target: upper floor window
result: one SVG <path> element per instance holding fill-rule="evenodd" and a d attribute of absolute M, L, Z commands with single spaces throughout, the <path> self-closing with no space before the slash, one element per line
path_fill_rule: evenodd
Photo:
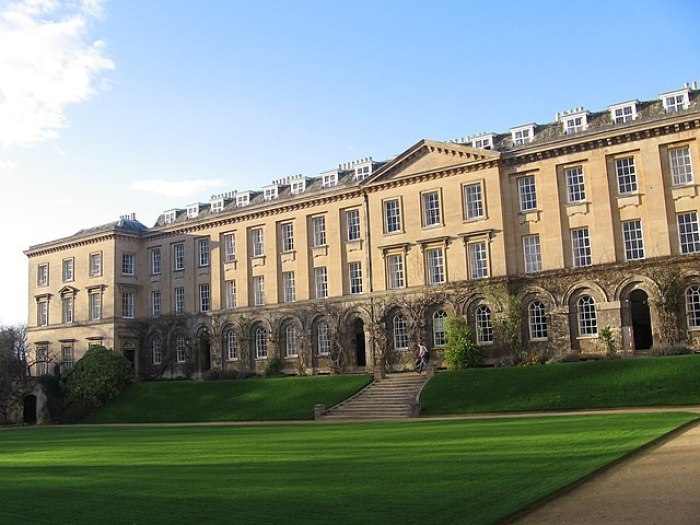
<path fill-rule="evenodd" d="M 177 217 L 177 210 L 170 210 L 163 213 L 163 221 L 165 225 L 169 224 L 174 223 Z"/>
<path fill-rule="evenodd" d="M 336 186 L 338 181 L 338 175 L 337 171 L 332 171 L 322 175 L 322 186 L 325 188 Z"/>
<path fill-rule="evenodd" d="M 62 298 L 62 323 L 69 324 L 73 322 L 74 312 L 74 301 L 72 295 L 67 295 Z"/>
<path fill-rule="evenodd" d="M 609 106 L 610 114 L 612 122 L 616 124 L 621 124 L 633 121 L 637 118 L 637 110 L 638 100 L 628 102 Z"/>
<path fill-rule="evenodd" d="M 392 199 L 384 202 L 384 215 L 385 229 L 386 233 L 391 233 L 400 232 L 402 228 L 401 215 L 400 203 L 399 199 Z"/>
<path fill-rule="evenodd" d="M 74 258 L 63 259 L 62 270 L 62 276 L 64 282 L 73 281 L 74 279 Z"/>
<path fill-rule="evenodd" d="M 265 305 L 266 301 L 265 299 L 264 276 L 257 276 L 253 278 L 254 306 L 260 306 Z"/>
<path fill-rule="evenodd" d="M 122 275 L 134 276 L 135 272 L 135 254 L 131 253 L 123 253 L 122 256 Z"/>
<path fill-rule="evenodd" d="M 396 314 L 393 319 L 393 328 L 394 350 L 406 350 L 408 347 L 408 334 L 407 323 L 405 317 L 401 314 Z"/>
<path fill-rule="evenodd" d="M 577 313 L 580 336 L 593 336 L 597 334 L 597 315 L 595 305 L 595 300 L 590 296 L 584 295 L 579 298 L 577 305 Z"/>
<path fill-rule="evenodd" d="M 198 267 L 206 267 L 210 265 L 210 242 L 209 238 L 198 239 Z"/>
<path fill-rule="evenodd" d="M 688 328 L 695 329 L 700 328 L 700 286 L 696 285 L 692 285 L 686 290 L 685 297 L 687 321 Z"/>
<path fill-rule="evenodd" d="M 546 307 L 541 301 L 533 301 L 528 306 L 528 323 L 530 340 L 546 340 L 548 336 L 547 324 Z"/>
<path fill-rule="evenodd" d="M 615 161 L 616 172 L 618 185 L 618 190 L 620 195 L 636 193 L 638 190 L 638 186 L 635 162 L 634 157 L 627 157 L 623 158 L 617 159 Z"/>
<path fill-rule="evenodd" d="M 440 284 L 445 282 L 444 252 L 442 248 L 434 248 L 426 250 L 427 275 L 428 284 Z"/>
<path fill-rule="evenodd" d="M 90 277 L 98 277 L 102 275 L 102 253 L 94 253 L 89 255 L 89 273 Z"/>
<path fill-rule="evenodd" d="M 174 290 L 175 313 L 178 315 L 185 313 L 185 295 L 183 287 L 176 287 Z"/>
<path fill-rule="evenodd" d="M 520 205 L 520 211 L 524 212 L 538 209 L 537 208 L 537 203 L 535 181 L 535 177 L 531 175 L 529 176 L 521 177 L 517 179 Z"/>
<path fill-rule="evenodd" d="M 678 91 L 662 94 L 660 97 L 666 113 L 674 113 L 688 108 L 689 102 L 689 93 L 688 89 L 684 89 Z"/>
<path fill-rule="evenodd" d="M 423 226 L 427 227 L 441 224 L 441 216 L 440 197 L 437 191 L 422 193 L 422 195 Z"/>
<path fill-rule="evenodd" d="M 482 187 L 481 183 L 475 183 L 464 186 L 464 198 L 466 219 L 471 220 L 483 218 L 485 214 L 484 207 Z"/>
<path fill-rule="evenodd" d="M 480 279 L 488 277 L 488 263 L 486 242 L 484 241 L 469 243 L 468 246 L 468 254 L 469 276 L 470 279 Z"/>
<path fill-rule="evenodd" d="M 525 126 L 511 129 L 511 133 L 514 146 L 518 146 L 526 144 L 532 141 L 534 137 L 534 125 Z"/>
<path fill-rule="evenodd" d="M 568 202 L 573 203 L 582 202 L 586 200 L 584 176 L 583 170 L 581 166 L 578 166 L 564 169 L 564 172 L 566 180 Z"/>
<path fill-rule="evenodd" d="M 217 199 L 211 200 L 210 205 L 210 209 L 211 213 L 218 213 L 222 211 L 224 207 L 225 202 L 223 198 L 219 198 Z"/>
<path fill-rule="evenodd" d="M 361 236 L 360 219 L 360 209 L 352 209 L 346 211 L 347 233 L 347 241 L 355 241 L 359 240 Z"/>
<path fill-rule="evenodd" d="M 127 318 L 134 318 L 135 316 L 134 307 L 135 309 L 134 300 L 134 292 L 122 292 L 121 296 L 122 300 L 122 317 Z"/>
<path fill-rule="evenodd" d="M 250 195 L 249 191 L 244 193 L 238 194 L 236 196 L 236 206 L 239 207 L 243 207 L 249 205 L 250 201 Z"/>
<path fill-rule="evenodd" d="M 575 115 L 564 117 L 563 121 L 564 131 L 565 134 L 571 134 L 585 130 L 587 127 L 587 114 L 582 114 L 580 115 Z"/>
<path fill-rule="evenodd" d="M 278 186 L 274 185 L 276 186 L 271 186 L 265 187 L 263 191 L 264 199 L 266 201 L 270 201 L 276 199 L 278 196 Z"/>
<path fill-rule="evenodd" d="M 235 260 L 236 255 L 236 251 L 235 234 L 233 233 L 223 234 L 224 254 L 224 262 L 231 262 Z"/>
<path fill-rule="evenodd" d="M 199 285 L 199 296 L 200 312 L 206 312 L 210 311 L 211 307 L 210 285 L 208 283 L 204 283 Z"/>
<path fill-rule="evenodd" d="M 588 227 L 584 227 L 571 230 L 573 262 L 574 267 L 583 267 L 592 265 L 591 247 Z"/>
<path fill-rule="evenodd" d="M 47 286 L 49 283 L 49 265 L 50 264 L 47 263 L 38 265 L 37 270 L 37 286 Z"/>
<path fill-rule="evenodd" d="M 475 138 L 471 141 L 474 148 L 490 150 L 493 146 L 493 136 L 491 135 Z"/>
<path fill-rule="evenodd" d="M 102 303 L 102 296 L 101 292 L 97 291 L 91 291 L 89 294 L 89 320 L 97 320 L 101 319 Z"/>
<path fill-rule="evenodd" d="M 681 213 L 677 215 L 678 232 L 679 236 L 680 250 L 682 254 L 696 253 L 700 251 L 700 228 L 698 222 L 698 215 L 696 211 Z"/>
<path fill-rule="evenodd" d="M 492 321 L 491 316 L 491 309 L 486 305 L 479 305 L 476 309 L 475 313 L 476 329 L 476 335 L 477 343 L 481 345 L 493 343 L 494 338 Z"/>
<path fill-rule="evenodd" d="M 629 261 L 634 260 L 639 260 L 644 259 L 644 247 L 641 220 L 631 220 L 622 223 L 623 237 L 625 249 L 625 259 Z"/>
<path fill-rule="evenodd" d="M 285 252 L 294 251 L 294 230 L 292 222 L 285 222 L 287 223 L 282 223 L 280 227 L 281 231 L 282 251 Z"/>
<path fill-rule="evenodd" d="M 400 254 L 395 255 L 386 256 L 388 289 L 397 289 L 405 287 L 404 257 Z"/>
<path fill-rule="evenodd" d="M 153 317 L 157 317 L 161 315 L 161 291 L 151 291 L 151 308 Z"/>
<path fill-rule="evenodd" d="M 693 182 L 692 164 L 691 162 L 690 149 L 688 146 L 668 149 L 669 162 L 671 168 L 672 182 L 674 186 L 690 184 Z"/>
<path fill-rule="evenodd" d="M 316 299 L 323 299 L 328 297 L 327 267 L 318 267 L 314 269 L 315 295 Z"/>
<path fill-rule="evenodd" d="M 151 259 L 151 275 L 157 275 L 161 273 L 162 259 L 161 248 L 157 246 L 156 248 L 152 248 L 150 253 Z"/>
<path fill-rule="evenodd" d="M 236 308 L 237 304 L 236 291 L 236 284 L 235 280 L 227 280 L 224 284 L 225 307 L 228 309 Z"/>
<path fill-rule="evenodd" d="M 354 177 L 357 182 L 362 181 L 368 177 L 372 172 L 372 162 L 366 164 L 360 165 L 355 166 L 355 172 Z"/>
<path fill-rule="evenodd" d="M 538 272 L 542 270 L 542 264 L 539 234 L 529 235 L 523 236 L 523 247 L 525 267 L 525 272 L 528 273 Z"/>
<path fill-rule="evenodd" d="M 313 242 L 313 246 L 326 246 L 326 225 L 324 216 L 318 216 L 312 218 Z"/>
<path fill-rule="evenodd" d="M 39 301 L 37 304 L 37 326 L 48 326 L 48 301 Z"/>
<path fill-rule="evenodd" d="M 304 192 L 306 187 L 306 179 L 299 179 L 301 180 L 292 181 L 290 187 L 290 191 L 292 195 L 296 195 Z"/>
<path fill-rule="evenodd" d="M 282 272 L 283 290 L 283 301 L 286 303 L 291 303 L 295 302 L 296 298 L 295 291 L 295 277 L 294 272 Z"/>
<path fill-rule="evenodd" d="M 173 267 L 175 271 L 179 271 L 184 270 L 185 266 L 185 252 L 183 243 L 173 244 L 173 261 L 174 265 Z"/>
<path fill-rule="evenodd" d="M 188 219 L 193 218 L 197 218 L 199 214 L 200 210 L 200 206 L 197 202 L 197 204 L 194 204 L 187 207 L 187 217 Z"/>
<path fill-rule="evenodd" d="M 264 255 L 264 247 L 263 228 L 253 228 L 251 231 L 252 249 L 253 247 L 252 253 L 253 257 L 260 257 Z"/>
<path fill-rule="evenodd" d="M 350 262 L 349 265 L 349 274 L 350 294 L 358 294 L 362 293 L 363 289 L 362 282 L 362 268 L 360 262 Z"/>

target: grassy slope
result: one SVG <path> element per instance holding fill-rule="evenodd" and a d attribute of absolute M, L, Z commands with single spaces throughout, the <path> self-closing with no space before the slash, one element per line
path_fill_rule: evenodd
<path fill-rule="evenodd" d="M 100 423 L 153 422 L 251 421 L 260 420 L 304 420 L 313 418 L 313 405 L 321 403 L 331 406 L 353 394 L 371 381 L 371 375 L 323 376 L 292 378 L 253 379 L 236 381 L 191 382 L 187 381 L 163 382 L 144 382 L 133 384 L 121 395 L 89 418 L 88 422 Z"/>
<path fill-rule="evenodd" d="M 421 396 L 421 403 L 426 414 L 438 414 L 515 411 L 650 406 L 676 406 L 700 404 L 700 355 L 572 363 L 514 368 L 477 369 L 439 374 L 425 386 Z"/>
<path fill-rule="evenodd" d="M 290 425 L 231 427 L 97 427 L 37 428 L 0 431 L 0 469 L 2 476 L 0 523 L 71 525 L 231 523 L 386 524 L 459 523 L 485 524 L 494 522 L 691 419 L 695 415 L 675 414 L 611 415 L 478 421 L 418 421 L 402 423 Z"/>

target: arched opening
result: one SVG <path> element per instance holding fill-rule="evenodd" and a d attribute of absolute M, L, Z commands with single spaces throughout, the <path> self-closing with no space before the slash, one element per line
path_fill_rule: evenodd
<path fill-rule="evenodd" d="M 198 366 L 200 372 L 205 372 L 211 369 L 211 346 L 208 332 L 205 330 L 201 330 L 198 337 L 198 355 L 199 359 Z"/>
<path fill-rule="evenodd" d="M 364 323 L 361 318 L 357 318 L 353 324 L 353 333 L 356 361 L 356 367 L 366 367 L 367 362 L 366 357 L 365 335 L 364 328 Z"/>
<path fill-rule="evenodd" d="M 646 350 L 651 348 L 653 343 L 650 310 L 648 303 L 648 295 L 644 290 L 636 289 L 631 292 L 629 296 L 630 309 L 634 346 L 635 350 Z"/>
<path fill-rule="evenodd" d="M 33 425 L 37 423 L 37 397 L 34 395 L 29 395 L 24 397 L 23 402 L 23 420 L 24 424 L 29 424 Z"/>

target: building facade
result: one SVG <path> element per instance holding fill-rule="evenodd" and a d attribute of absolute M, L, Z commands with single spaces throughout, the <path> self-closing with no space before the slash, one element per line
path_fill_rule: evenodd
<path fill-rule="evenodd" d="M 700 119 L 700 92 L 695 84 L 648 101 L 630 100 L 593 113 L 580 107 L 557 114 L 554 123 L 521 125 L 505 133 L 485 133 L 449 142 L 422 140 L 386 163 L 363 158 L 309 179 L 300 176 L 279 180 L 259 190 L 216 194 L 207 202 L 165 211 L 151 229 L 131 217 L 29 248 L 29 342 L 37 358 L 34 374 L 46 372 L 53 366 L 69 367 L 94 343 L 124 351 L 140 378 L 196 376 L 211 369 L 261 374 L 273 363 L 285 372 L 304 374 L 404 368 L 412 363 L 419 338 L 424 338 L 438 359 L 445 340 L 445 318 L 465 315 L 477 342 L 492 361 L 530 354 L 594 353 L 606 350 L 601 332 L 610 332 L 626 355 L 681 346 L 697 347 L 700 330 L 700 198 L 698 194 Z"/>

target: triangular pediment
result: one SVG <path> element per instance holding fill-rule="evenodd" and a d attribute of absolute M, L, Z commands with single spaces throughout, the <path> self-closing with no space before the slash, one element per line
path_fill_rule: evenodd
<path fill-rule="evenodd" d="M 65 295 L 75 295 L 78 291 L 78 289 L 68 285 L 66 285 L 59 290 L 58 294 L 62 296 Z"/>
<path fill-rule="evenodd" d="M 468 165 L 494 161 L 500 158 L 500 153 L 471 147 L 460 144 L 427 140 L 422 140 L 384 165 L 365 181 L 365 183 L 373 183 L 412 177 L 423 174 Z"/>

